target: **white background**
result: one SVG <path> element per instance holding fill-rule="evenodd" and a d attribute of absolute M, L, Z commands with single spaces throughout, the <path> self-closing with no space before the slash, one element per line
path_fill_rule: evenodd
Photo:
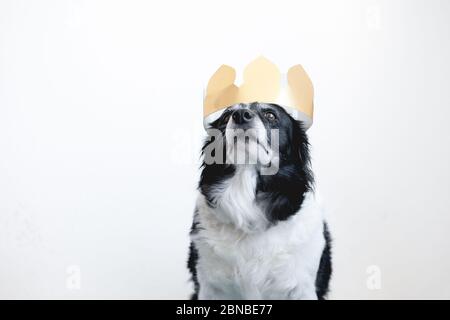
<path fill-rule="evenodd" d="M 185 263 L 198 174 L 199 145 L 202 138 L 202 91 L 210 76 L 222 62 L 241 68 L 261 53 L 284 69 L 301 62 L 315 84 L 315 122 L 309 132 L 313 148 L 313 162 L 318 184 L 328 209 L 334 241 L 334 270 L 331 298 L 450 298 L 450 168 L 450 88 L 450 1 L 176 1 L 0 1 L 0 298 L 186 298 L 191 290 Z M 374 269 L 381 286 L 378 290 L 369 284 Z M 73 286 L 73 270 L 80 271 L 80 287 Z"/>

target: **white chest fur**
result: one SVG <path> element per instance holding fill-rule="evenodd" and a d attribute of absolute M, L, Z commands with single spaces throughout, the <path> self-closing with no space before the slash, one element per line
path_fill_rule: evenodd
<path fill-rule="evenodd" d="M 301 208 L 295 215 L 265 230 L 256 229 L 250 232 L 244 228 L 237 228 L 233 217 L 236 213 L 226 212 L 227 208 L 217 199 L 221 211 L 208 207 L 203 196 L 199 196 L 197 204 L 197 221 L 199 225 L 198 232 L 192 235 L 192 239 L 198 251 L 197 274 L 200 286 L 199 299 L 316 299 L 315 281 L 320 259 L 325 243 L 323 232 L 323 211 L 316 201 L 313 193 L 307 193 Z M 261 213 L 254 203 L 251 194 L 239 199 L 227 199 L 234 202 L 232 210 L 256 210 L 246 214 L 250 220 L 254 218 L 258 221 Z M 225 187 L 221 191 L 225 197 L 230 196 L 227 192 L 232 192 Z"/>

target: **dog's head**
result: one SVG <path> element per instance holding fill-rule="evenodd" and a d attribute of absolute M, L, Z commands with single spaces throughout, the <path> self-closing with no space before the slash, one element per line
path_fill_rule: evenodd
<path fill-rule="evenodd" d="M 255 102 L 250 104 L 239 104 L 228 107 L 217 120 L 212 123 L 208 131 L 212 144 L 206 143 L 204 151 L 205 161 L 211 163 L 221 163 L 233 165 L 256 165 L 262 175 L 275 175 L 279 169 L 280 162 L 290 162 L 299 163 L 310 160 L 307 156 L 307 139 L 301 123 L 292 118 L 283 108 L 275 104 L 259 103 Z"/>
<path fill-rule="evenodd" d="M 238 194 L 253 194 L 255 199 L 248 201 L 250 205 L 256 204 L 264 216 L 244 217 L 253 209 L 249 207 L 238 214 L 239 208 L 230 208 L 226 214 L 233 215 L 231 220 L 240 222 L 245 221 L 249 224 L 258 224 L 258 220 L 265 219 L 270 222 L 284 220 L 297 212 L 304 198 L 304 193 L 312 188 L 313 178 L 310 168 L 309 146 L 306 134 L 301 122 L 295 120 L 279 105 L 255 102 L 250 104 L 239 104 L 228 107 L 217 120 L 212 123 L 207 140 L 203 148 L 204 162 L 199 188 L 211 207 L 219 205 L 231 207 L 237 196 L 221 203 L 217 200 L 223 198 L 224 189 L 229 185 L 228 181 L 239 173 L 242 178 L 237 184 L 239 188 L 244 187 L 248 189 L 243 193 L 241 189 Z"/>

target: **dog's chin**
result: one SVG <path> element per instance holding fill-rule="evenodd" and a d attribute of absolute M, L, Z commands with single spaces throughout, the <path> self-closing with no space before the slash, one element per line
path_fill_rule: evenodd
<path fill-rule="evenodd" d="M 245 165 L 266 166 L 270 165 L 273 157 L 273 153 L 271 149 L 264 144 L 260 142 L 256 139 L 251 138 L 244 142 L 227 143 L 227 147 L 226 151 L 227 157 L 226 159 L 228 164 L 239 165 Z"/>
<path fill-rule="evenodd" d="M 241 165 L 253 165 L 266 166 L 270 164 L 273 154 L 273 153 L 267 140 L 267 132 L 260 121 L 251 126 L 242 126 L 228 125 L 225 135 L 226 141 L 227 162 L 230 164 Z"/>

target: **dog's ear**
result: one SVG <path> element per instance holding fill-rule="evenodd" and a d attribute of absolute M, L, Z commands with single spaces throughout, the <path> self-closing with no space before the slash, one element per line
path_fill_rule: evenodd
<path fill-rule="evenodd" d="M 303 122 L 294 120 L 293 143 L 294 151 L 299 158 L 300 162 L 306 165 L 310 164 L 309 142 Z"/>
<path fill-rule="evenodd" d="M 297 159 L 298 163 L 301 167 L 301 175 L 308 188 L 312 188 L 314 183 L 314 177 L 311 169 L 310 146 L 307 134 L 304 125 L 301 121 L 295 121 L 293 137 L 293 144 L 295 149 L 293 150 L 298 158 Z"/>

